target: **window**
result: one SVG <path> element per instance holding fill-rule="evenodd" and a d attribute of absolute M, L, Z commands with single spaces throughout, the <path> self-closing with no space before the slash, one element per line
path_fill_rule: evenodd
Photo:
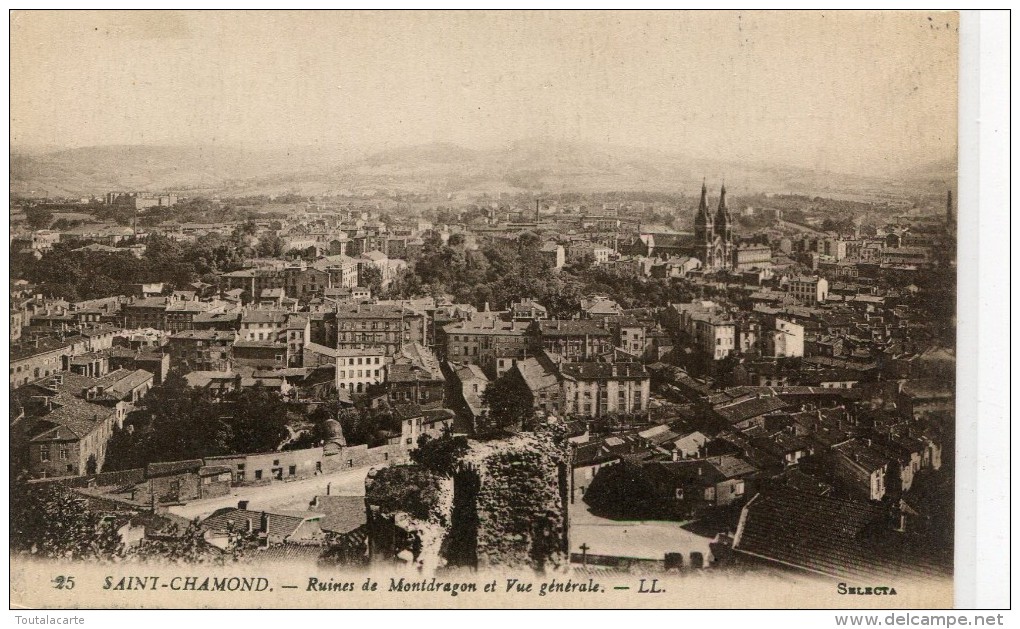
<path fill-rule="evenodd" d="M 43 462 L 49 462 L 50 458 L 49 446 L 42 446 L 40 449 L 40 460 Z"/>
<path fill-rule="evenodd" d="M 288 469 L 288 473 L 291 477 L 296 475 L 296 465 L 290 465 Z"/>
<path fill-rule="evenodd" d="M 59 460 L 67 460 L 69 457 L 69 449 L 65 446 L 60 446 L 59 451 Z"/>
<path fill-rule="evenodd" d="M 261 480 L 262 478 L 262 470 L 256 470 L 255 473 L 255 480 Z"/>

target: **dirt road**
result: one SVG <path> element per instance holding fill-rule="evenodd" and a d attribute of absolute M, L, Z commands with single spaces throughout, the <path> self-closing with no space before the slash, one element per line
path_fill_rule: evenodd
<path fill-rule="evenodd" d="M 306 479 L 287 482 L 275 482 L 269 485 L 256 487 L 235 487 L 229 495 L 217 498 L 192 501 L 185 505 L 170 507 L 170 511 L 178 515 L 191 519 L 198 517 L 204 518 L 220 508 L 236 506 L 239 500 L 248 500 L 250 509 L 296 510 L 301 511 L 307 510 L 313 496 L 326 494 L 328 485 L 332 495 L 363 496 L 365 478 L 370 468 L 361 468 L 353 470 L 345 470 L 321 475 Z"/>

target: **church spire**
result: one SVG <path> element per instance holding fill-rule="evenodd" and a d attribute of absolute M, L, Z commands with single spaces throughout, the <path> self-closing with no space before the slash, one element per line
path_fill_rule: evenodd
<path fill-rule="evenodd" d="M 703 180 L 700 202 L 695 215 L 694 226 L 695 224 L 695 239 L 699 242 L 705 243 L 711 241 L 713 234 L 713 217 L 707 201 L 707 183 Z"/>
<path fill-rule="evenodd" d="M 728 225 L 732 223 L 732 219 L 730 215 L 726 199 L 726 188 L 724 183 L 721 187 L 720 198 L 718 208 L 715 218 L 715 222 L 717 225 L 721 224 Z"/>
<path fill-rule="evenodd" d="M 707 193 L 707 184 L 705 179 L 703 177 L 703 182 L 699 207 L 699 212 L 701 211 L 708 212 Z"/>

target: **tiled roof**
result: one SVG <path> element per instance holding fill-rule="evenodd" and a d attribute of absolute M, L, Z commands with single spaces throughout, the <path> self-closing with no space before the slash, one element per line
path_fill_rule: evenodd
<path fill-rule="evenodd" d="M 11 345 L 9 355 L 11 361 L 20 360 L 52 351 L 69 347 L 73 344 L 71 340 L 60 340 L 52 338 L 40 338 L 38 343 L 32 342 L 25 342 Z"/>
<path fill-rule="evenodd" d="M 628 362 L 608 363 L 592 363 L 575 362 L 560 364 L 561 373 L 565 376 L 577 380 L 607 380 L 630 379 L 644 379 L 650 376 L 641 363 Z"/>
<path fill-rule="evenodd" d="M 591 320 L 545 320 L 537 322 L 539 333 L 544 337 L 573 336 L 610 336 L 611 332 L 608 328 L 603 326 L 600 322 Z"/>
<path fill-rule="evenodd" d="M 146 468 L 146 477 L 154 477 L 186 473 L 191 472 L 196 472 L 205 465 L 201 459 L 155 463 L 148 464 Z"/>
<path fill-rule="evenodd" d="M 284 311 L 266 310 L 248 310 L 243 313 L 241 318 L 242 324 L 251 323 L 285 323 L 287 319 L 288 313 Z"/>
<path fill-rule="evenodd" d="M 877 504 L 844 500 L 785 489 L 778 489 L 757 495 L 745 506 L 734 542 L 734 550 L 790 566 L 838 578 L 879 578 L 887 580 L 892 577 L 931 575 L 932 566 L 918 560 L 908 560 L 884 534 L 888 528 L 886 507 Z"/>
<path fill-rule="evenodd" d="M 398 305 L 364 304 L 357 304 L 353 305 L 345 304 L 341 304 L 337 306 L 337 317 L 342 320 L 347 319 L 398 319 L 407 314 L 402 306 Z"/>
<path fill-rule="evenodd" d="M 790 405 L 777 397 L 760 397 L 713 409 L 728 423 L 736 423 L 786 408 Z"/>
<path fill-rule="evenodd" d="M 232 331 L 208 330 L 188 330 L 179 332 L 170 336 L 170 340 L 193 340 L 216 341 L 225 341 L 234 340 L 236 334 Z"/>
<path fill-rule="evenodd" d="M 268 515 L 269 525 L 268 533 L 270 537 L 286 538 L 296 532 L 299 526 L 308 518 L 322 517 L 322 513 L 304 512 L 299 516 L 291 512 L 269 512 L 231 508 L 226 508 L 217 511 L 201 523 L 202 528 L 216 533 L 225 534 L 232 532 L 244 532 L 250 523 L 253 530 L 258 531 L 261 527 L 263 515 Z"/>
<path fill-rule="evenodd" d="M 517 362 L 516 367 L 529 390 L 536 391 L 555 385 L 559 382 L 555 371 L 536 358 L 528 358 Z"/>
<path fill-rule="evenodd" d="M 758 471 L 756 468 L 745 461 L 735 456 L 729 455 L 725 455 L 717 457 L 711 457 L 706 460 L 719 474 L 722 478 L 728 479 L 751 475 Z"/>
<path fill-rule="evenodd" d="M 139 369 L 134 370 L 118 369 L 96 382 L 96 385 L 106 387 L 104 393 L 107 397 L 118 400 L 128 397 L 134 389 L 153 379 L 154 375 L 147 371 Z"/>
<path fill-rule="evenodd" d="M 315 497 L 315 509 L 325 514 L 320 525 L 323 530 L 336 533 L 346 534 L 366 524 L 367 520 L 366 513 L 365 500 L 363 496 L 320 496 Z"/>

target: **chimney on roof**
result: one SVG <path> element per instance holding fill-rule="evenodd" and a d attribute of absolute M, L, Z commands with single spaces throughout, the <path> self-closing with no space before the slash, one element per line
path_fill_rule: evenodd
<path fill-rule="evenodd" d="M 263 511 L 261 515 L 261 521 L 260 532 L 264 533 L 268 535 L 270 522 L 270 515 Z"/>

